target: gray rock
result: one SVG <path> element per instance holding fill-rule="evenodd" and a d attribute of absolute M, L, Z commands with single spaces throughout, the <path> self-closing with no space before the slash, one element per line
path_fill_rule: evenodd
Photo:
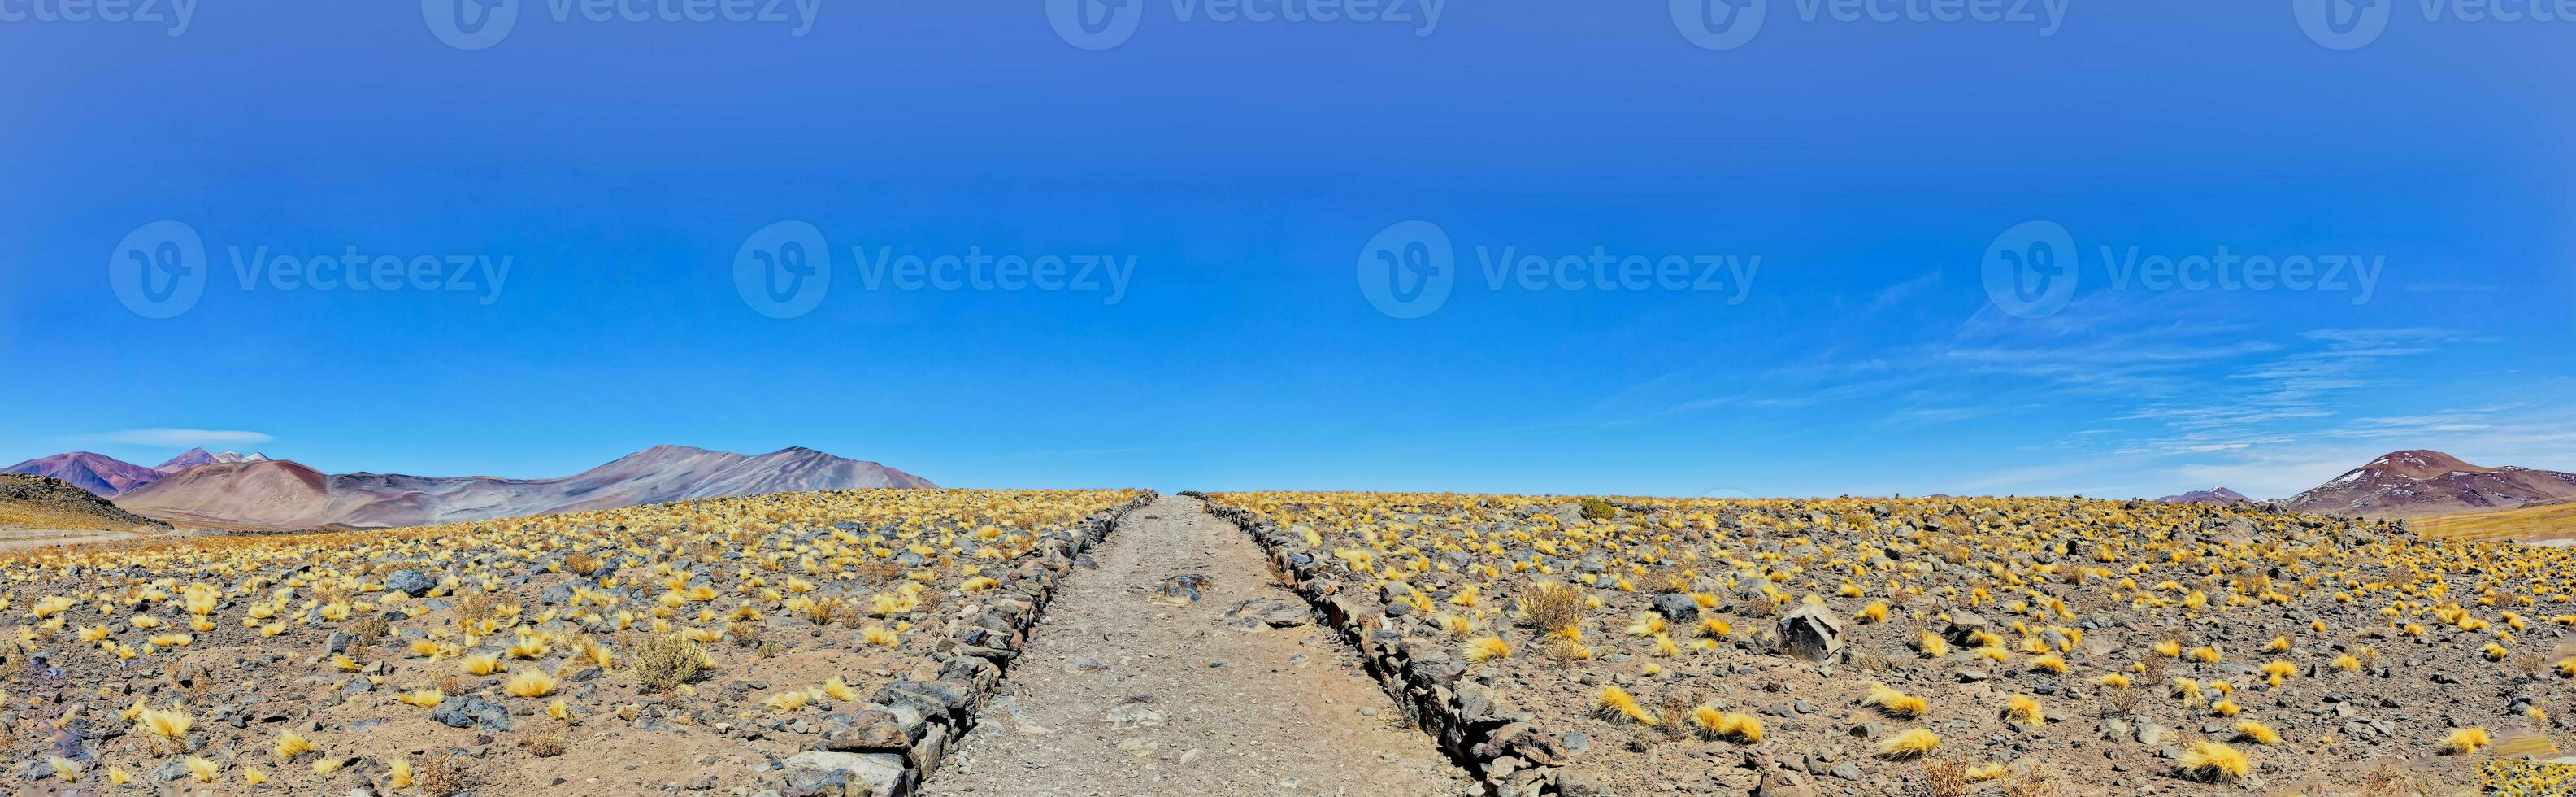
<path fill-rule="evenodd" d="M 387 577 L 385 587 L 387 592 L 396 592 L 411 597 L 420 597 L 436 587 L 436 582 L 418 570 L 410 569 L 402 569 L 394 572 Z"/>
<path fill-rule="evenodd" d="M 862 786 L 868 794 L 889 795 L 903 793 L 910 785 L 911 775 L 902 756 L 889 754 L 864 754 L 833 752 L 804 752 L 785 760 L 785 773 L 789 786 L 788 794 L 840 794 L 845 786 Z"/>
<path fill-rule="evenodd" d="M 1699 610 L 1697 601 L 1689 595 L 1675 593 L 1658 596 L 1654 600 L 1655 611 L 1669 621 L 1676 623 L 1688 623 L 1698 620 Z"/>
<path fill-rule="evenodd" d="M 432 719 L 452 728 L 475 728 L 489 732 L 509 732 L 512 728 L 510 716 L 506 708 L 475 696 L 448 699 L 432 712 Z"/>

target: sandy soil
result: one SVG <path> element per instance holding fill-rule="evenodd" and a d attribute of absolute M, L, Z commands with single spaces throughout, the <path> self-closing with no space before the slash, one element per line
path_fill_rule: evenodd
<path fill-rule="evenodd" d="M 1401 713 L 1358 668 L 1355 655 L 1313 624 L 1276 629 L 1228 613 L 1249 600 L 1256 607 L 1304 604 L 1273 581 L 1254 542 L 1189 497 L 1166 496 L 1124 522 L 1097 556 L 1097 568 L 1076 570 L 1008 677 L 1008 693 L 992 702 L 963 747 L 925 784 L 926 795 L 1455 795 L 1477 790 L 1422 734 L 1402 725 Z M 1154 601 L 1156 587 L 1185 572 L 1212 579 L 1196 603 L 1175 605 Z"/>

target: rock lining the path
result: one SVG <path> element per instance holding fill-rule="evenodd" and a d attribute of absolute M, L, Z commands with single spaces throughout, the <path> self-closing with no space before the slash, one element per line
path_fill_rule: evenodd
<path fill-rule="evenodd" d="M 1414 724 L 1432 737 L 1443 751 L 1482 780 L 1490 792 L 1501 797 L 1537 797 L 1572 793 L 1560 779 L 1557 765 L 1573 757 L 1558 740 L 1533 730 L 1532 716 L 1513 707 L 1506 696 L 1463 678 L 1468 666 L 1452 656 L 1448 646 L 1390 629 L 1385 606 L 1378 596 L 1347 590 L 1328 570 L 1329 555 L 1306 545 L 1302 537 L 1259 513 L 1208 502 L 1209 512 L 1249 534 L 1268 554 L 1273 570 L 1293 582 L 1289 587 L 1308 602 L 1340 637 L 1359 648 L 1366 672 L 1379 683 Z M 1204 499 L 1201 493 L 1186 490 L 1180 495 Z"/>
<path fill-rule="evenodd" d="M 799 755 L 788 762 L 792 793 L 783 796 L 839 794 L 844 784 L 864 784 L 878 797 L 901 797 L 912 793 L 944 760 L 954 745 L 972 729 L 982 706 L 995 695 L 1063 578 L 1087 552 L 1103 542 L 1129 514 L 1162 497 L 1150 491 L 1130 501 L 1097 514 L 1041 543 L 1039 554 L 1026 558 L 1003 578 L 1004 585 L 985 594 L 995 597 L 961 608 L 937 642 L 929 665 L 882 688 L 825 733 L 820 750 Z"/>

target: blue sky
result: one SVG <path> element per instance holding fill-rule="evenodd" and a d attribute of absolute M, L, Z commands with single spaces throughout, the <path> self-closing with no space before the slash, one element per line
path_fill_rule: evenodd
<path fill-rule="evenodd" d="M 2071 5 L 2058 22 L 1843 21 L 1775 0 L 1756 36 L 1733 50 L 1696 47 L 1662 3 L 1444 5 L 1438 23 L 1217 21 L 1209 5 L 1140 0 L 1132 37 L 1098 51 L 1072 46 L 1039 3 L 820 3 L 804 21 L 597 21 L 524 0 L 504 38 L 482 50 L 449 47 L 414 3 L 287 2 L 194 7 L 188 23 L 0 20 L 0 150 L 0 371 L 0 461 L 86 448 L 151 465 L 190 442 L 263 451 L 326 469 L 548 477 L 662 442 L 753 452 L 800 445 L 891 464 L 955 486 L 1430 489 L 1689 495 L 2036 493 L 2150 496 L 2216 484 L 2284 496 L 2394 448 L 2440 448 L 2477 462 L 2576 469 L 2567 342 L 2576 336 L 2570 22 L 2497 22 L 2404 2 L 2366 46 L 2332 50 L 2304 32 L 2290 2 Z M 872 260 L 973 253 L 1116 263 L 1133 271 L 1049 290 L 896 285 Z M 1437 227 L 1450 255 L 1446 300 L 1383 313 L 1362 288 L 1380 231 L 1417 219 Z M 755 232 L 785 220 L 811 225 L 832 281 L 777 319 L 734 276 Z M 2302 290 L 2156 283 L 2138 263 L 2220 254 L 2368 264 Z M 167 219 L 197 235 L 205 285 L 183 309 L 120 299 L 110 261 L 166 239 Z M 1989 250 L 2024 253 L 2031 220 L 2062 228 L 2073 257 L 2048 263 L 2046 307 L 1994 301 Z M 1593 255 L 1732 264 L 1715 286 L 1592 282 Z M 368 291 L 285 267 L 354 250 L 435 269 Z M 1487 267 L 1505 251 L 1545 257 L 1538 288 Z"/>

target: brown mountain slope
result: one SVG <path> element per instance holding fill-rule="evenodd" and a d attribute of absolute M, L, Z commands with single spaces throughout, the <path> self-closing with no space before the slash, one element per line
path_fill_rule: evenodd
<path fill-rule="evenodd" d="M 191 467 L 118 497 L 117 503 L 128 510 L 183 525 L 265 528 L 296 528 L 329 525 L 329 476 L 293 461 L 272 460 L 255 462 L 209 463 Z"/>
<path fill-rule="evenodd" d="M 2515 467 L 2485 467 L 2470 464 L 2439 451 L 2409 450 L 2390 453 L 2284 502 L 2290 508 L 2303 512 L 2356 514 L 2377 517 L 2407 517 L 2510 508 L 2576 496 L 2576 474 Z"/>
<path fill-rule="evenodd" d="M 0 475 L 0 529 L 167 531 L 166 525 L 126 511 L 90 492 L 61 479 L 44 476 L 11 473 Z"/>
<path fill-rule="evenodd" d="M 678 446 L 656 446 L 571 476 L 551 479 L 509 479 L 485 476 L 433 477 L 371 473 L 324 475 L 290 461 L 205 464 L 169 476 L 161 483 L 120 496 L 119 503 L 138 512 L 183 523 L 233 528 L 392 527 L 607 508 L 690 499 L 800 491 L 887 487 L 936 487 L 925 479 L 875 463 L 844 459 L 808 449 L 792 448 L 756 456 Z"/>

